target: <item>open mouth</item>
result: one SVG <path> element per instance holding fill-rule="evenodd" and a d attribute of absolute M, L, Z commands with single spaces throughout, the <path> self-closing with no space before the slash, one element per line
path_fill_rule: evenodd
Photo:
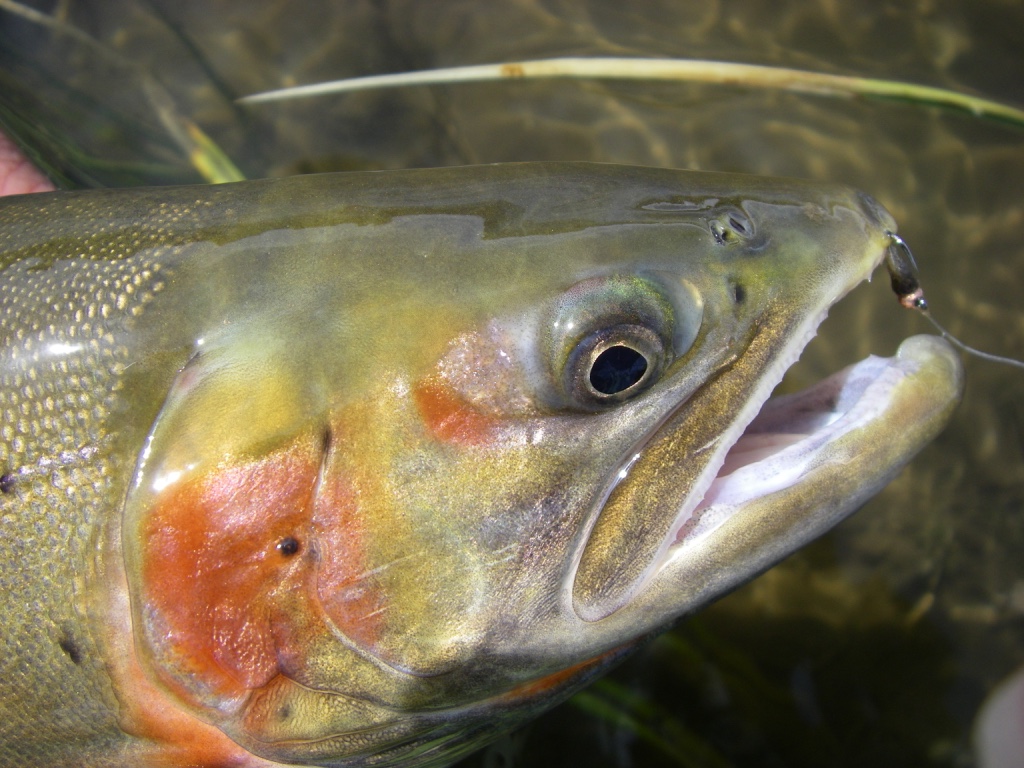
<path fill-rule="evenodd" d="M 896 355 L 890 358 L 871 356 L 799 392 L 769 398 L 726 454 L 721 467 L 696 506 L 686 519 L 677 522 L 674 544 L 692 543 L 714 531 L 746 504 L 797 487 L 815 470 L 836 459 L 834 448 L 847 436 L 859 431 L 878 431 L 896 404 L 896 394 L 904 383 L 916 376 L 939 355 L 948 356 L 951 352 L 946 343 L 932 336 L 916 336 L 903 341 Z M 862 442 L 870 439 L 866 434 L 856 440 Z"/>

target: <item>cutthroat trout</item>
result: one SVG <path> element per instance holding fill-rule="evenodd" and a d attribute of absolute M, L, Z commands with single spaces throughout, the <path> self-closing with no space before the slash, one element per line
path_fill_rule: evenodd
<path fill-rule="evenodd" d="M 0 562 L 0 764 L 12 766 L 424 766 L 451 761 L 580 688 L 647 636 L 760 572 L 850 513 L 941 429 L 961 393 L 962 369 L 946 343 L 928 336 L 908 339 L 893 359 L 870 358 L 800 394 L 768 399 L 831 305 L 872 272 L 886 253 L 895 223 L 871 198 L 844 187 L 730 175 L 582 164 L 526 164 L 302 177 L 208 187 L 51 193 L 0 200 L 0 325 L 2 330 L 0 500 L 6 557 Z"/>

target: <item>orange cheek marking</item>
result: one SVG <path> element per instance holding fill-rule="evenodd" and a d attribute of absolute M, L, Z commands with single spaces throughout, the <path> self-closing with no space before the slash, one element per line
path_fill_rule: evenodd
<path fill-rule="evenodd" d="M 372 477 L 352 466 L 353 442 L 350 434 L 325 456 L 320 439 L 308 435 L 262 457 L 210 469 L 184 479 L 159 496 L 138 528 L 143 635 L 152 669 L 173 693 L 196 707 L 215 706 L 265 686 L 279 674 L 301 679 L 308 645 L 332 624 L 356 643 L 370 648 L 379 640 L 385 620 L 385 593 L 368 560 L 366 547 L 375 533 L 359 501 L 363 494 L 378 492 Z"/>
<path fill-rule="evenodd" d="M 223 468 L 216 468 L 173 487 L 160 498 L 138 531 L 142 554 L 142 596 L 150 627 L 148 639 L 160 666 L 167 665 L 180 676 L 201 681 L 199 690 L 219 696 L 234 696 L 267 683 L 279 670 L 271 622 L 275 592 L 298 588 L 308 572 L 309 524 L 313 491 L 319 469 L 319 457 L 315 441 L 307 438 L 262 458 Z"/>
<path fill-rule="evenodd" d="M 276 765 L 253 755 L 230 739 L 216 727 L 201 721 L 184 710 L 149 678 L 140 663 L 133 635 L 127 583 L 124 572 L 116 567 L 110 577 L 110 590 L 100 598 L 106 635 L 102 639 L 106 664 L 118 700 L 117 717 L 119 725 L 124 732 L 140 740 L 138 744 L 130 747 L 130 764 L 155 768 L 272 768 Z M 122 563 L 119 536 L 113 535 L 103 545 L 104 557 L 111 563 Z"/>
<path fill-rule="evenodd" d="M 493 443 L 497 438 L 499 429 L 501 424 L 499 420 L 481 413 L 462 400 L 447 386 L 435 380 L 428 379 L 417 384 L 413 391 L 414 398 L 427 430 L 441 441 L 462 446 L 480 446 Z"/>
<path fill-rule="evenodd" d="M 570 684 L 579 677 L 589 671 L 603 667 L 621 657 L 624 651 L 632 647 L 634 643 L 628 643 L 600 655 L 546 676 L 520 685 L 504 694 L 502 698 L 515 700 L 534 698 L 543 694 L 555 692 L 566 685 Z"/>
<path fill-rule="evenodd" d="M 134 656 L 133 649 L 129 647 L 124 657 L 120 658 L 117 680 L 123 690 L 128 689 L 132 694 L 132 701 L 122 708 L 119 717 L 120 726 L 127 732 L 147 742 L 152 746 L 144 748 L 138 764 L 151 768 L 180 768 L 185 765 L 194 768 L 271 768 L 272 764 L 254 756 L 232 741 L 215 727 L 199 721 L 171 703 L 146 678 Z"/>

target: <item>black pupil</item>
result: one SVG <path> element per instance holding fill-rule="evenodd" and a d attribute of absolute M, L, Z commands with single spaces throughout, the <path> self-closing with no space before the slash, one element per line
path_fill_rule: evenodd
<path fill-rule="evenodd" d="M 589 375 L 591 385 L 597 392 L 607 395 L 614 395 L 631 387 L 641 380 L 647 369 L 647 361 L 643 355 L 630 347 L 618 345 L 605 350 L 595 359 Z"/>

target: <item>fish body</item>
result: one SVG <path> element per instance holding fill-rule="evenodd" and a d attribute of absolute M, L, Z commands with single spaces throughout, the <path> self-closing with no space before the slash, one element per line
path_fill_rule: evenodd
<path fill-rule="evenodd" d="M 580 688 L 647 636 L 760 572 L 852 511 L 940 430 L 960 395 L 962 375 L 954 354 L 938 339 L 913 338 L 891 360 L 871 359 L 801 395 L 764 402 L 833 303 L 870 274 L 884 256 L 895 223 L 873 200 L 846 187 L 740 176 L 588 164 L 525 164 L 301 177 L 206 187 L 56 193 L 0 199 L 0 411 L 0 518 L 9 555 L 0 562 L 1 765 L 436 765 L 450 761 Z"/>

